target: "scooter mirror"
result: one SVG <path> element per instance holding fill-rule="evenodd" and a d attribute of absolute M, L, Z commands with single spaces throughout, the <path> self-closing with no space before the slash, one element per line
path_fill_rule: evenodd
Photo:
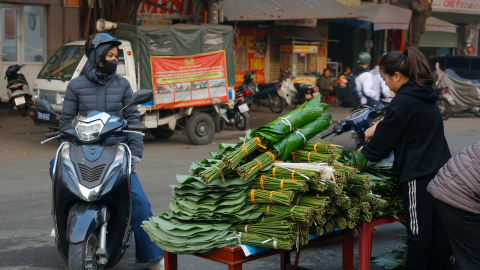
<path fill-rule="evenodd" d="M 139 90 L 135 93 L 133 95 L 131 104 L 134 105 L 143 104 L 148 102 L 152 100 L 153 98 L 153 93 L 151 90 L 145 89 L 141 89 L 143 90 Z"/>
<path fill-rule="evenodd" d="M 53 113 L 53 110 L 51 104 L 46 100 L 45 100 L 42 99 L 35 102 L 35 106 L 38 111 L 42 113 Z"/>

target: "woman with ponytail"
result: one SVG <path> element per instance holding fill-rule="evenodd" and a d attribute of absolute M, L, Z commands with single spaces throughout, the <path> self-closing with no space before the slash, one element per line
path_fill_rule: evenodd
<path fill-rule="evenodd" d="M 448 248 L 448 239 L 439 213 L 434 203 L 434 199 L 431 194 L 427 192 L 427 186 L 439 170 L 451 156 L 444 134 L 443 121 L 438 107 L 436 103 L 437 97 L 432 88 L 434 77 L 424 56 L 418 49 L 411 47 L 402 52 L 398 51 L 393 51 L 385 55 L 380 62 L 380 73 L 386 84 L 396 95 L 387 108 L 384 119 L 373 126 L 365 132 L 367 143 L 361 150 L 369 161 L 376 162 L 386 157 L 393 151 L 395 159 L 393 169 L 402 192 L 408 236 L 408 252 L 406 262 L 406 269 L 412 270 L 421 269 L 440 269 Z"/>

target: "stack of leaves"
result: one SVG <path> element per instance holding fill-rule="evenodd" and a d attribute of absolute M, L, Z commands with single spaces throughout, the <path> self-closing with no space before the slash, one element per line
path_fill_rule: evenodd
<path fill-rule="evenodd" d="M 213 248 L 237 244 L 237 240 L 234 228 L 231 223 L 214 223 L 185 222 L 174 220 L 169 220 L 162 217 L 152 217 L 147 221 L 143 221 L 142 227 L 153 242 L 163 249 L 176 254 L 189 254 L 205 252 Z"/>
<path fill-rule="evenodd" d="M 195 177 L 190 175 L 177 175 L 177 179 L 180 184 L 171 186 L 173 189 L 173 200 L 169 203 L 171 211 L 164 216 L 170 219 L 206 221 L 229 222 L 252 220 L 257 219 L 260 215 L 254 211 L 258 206 L 248 202 L 247 197 L 247 191 L 250 187 L 252 183 L 243 180 L 239 178 L 226 178 L 224 183 L 222 179 L 218 179 L 208 185 L 202 182 L 199 177 Z"/>
<path fill-rule="evenodd" d="M 280 179 L 271 177 L 269 176 L 261 175 L 256 177 L 253 183 L 253 188 L 257 189 L 268 190 L 282 190 L 293 191 L 304 192 L 308 191 L 309 186 L 305 180 L 287 179 Z"/>
<path fill-rule="evenodd" d="M 320 95 L 310 101 L 305 103 L 296 109 L 285 115 L 275 120 L 270 123 L 256 129 L 251 132 L 251 137 L 259 137 L 263 143 L 263 145 L 269 147 L 282 139 L 291 132 L 317 119 L 330 105 L 321 102 Z"/>

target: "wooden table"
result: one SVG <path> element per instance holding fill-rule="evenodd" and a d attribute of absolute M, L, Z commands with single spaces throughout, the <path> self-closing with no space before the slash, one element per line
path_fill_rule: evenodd
<path fill-rule="evenodd" d="M 398 214 L 397 217 L 399 218 L 394 218 L 393 216 L 374 218 L 370 222 L 366 223 L 361 223 L 357 225 L 356 229 L 358 233 L 358 246 L 359 258 L 358 256 L 359 264 L 359 270 L 370 270 L 370 264 L 372 247 L 373 235 L 373 231 L 376 226 L 383 225 L 396 222 L 401 221 L 405 219 L 405 214 Z"/>
<path fill-rule="evenodd" d="M 247 257 L 240 246 L 236 245 L 222 248 L 216 248 L 204 253 L 194 254 L 196 256 L 228 265 L 228 270 L 242 270 L 242 264 L 248 262 L 278 254 L 280 255 L 280 270 L 293 269 L 307 269 L 291 264 L 290 257 L 290 252 L 296 250 L 281 250 L 271 249 L 260 252 Z M 353 270 L 353 260 L 354 238 L 353 236 L 355 232 L 354 230 L 342 230 L 340 231 L 335 231 L 310 240 L 308 244 L 299 249 L 308 246 L 316 245 L 325 241 L 337 238 L 343 238 L 343 250 L 342 255 L 343 259 L 342 266 L 342 270 Z M 178 270 L 178 265 L 177 256 L 176 254 L 165 251 L 165 270 Z M 300 252 L 297 252 L 296 263 L 294 264 L 298 264 Z"/>

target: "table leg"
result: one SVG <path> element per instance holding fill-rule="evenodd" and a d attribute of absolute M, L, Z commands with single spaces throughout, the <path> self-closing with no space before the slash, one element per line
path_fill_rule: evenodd
<path fill-rule="evenodd" d="M 177 254 L 171 253 L 165 250 L 164 252 L 164 256 L 165 270 L 177 270 L 178 268 Z"/>
<path fill-rule="evenodd" d="M 234 266 L 230 265 L 228 266 L 228 270 L 242 270 L 242 264 L 238 264 L 240 265 L 232 265 Z"/>
<path fill-rule="evenodd" d="M 376 225 L 371 223 L 362 223 L 357 225 L 358 237 L 359 266 L 359 270 L 370 270 L 370 263 L 372 247 L 373 230 Z"/>
<path fill-rule="evenodd" d="M 353 230 L 347 234 L 343 237 L 343 242 L 342 249 L 343 247 L 342 262 L 342 270 L 353 270 L 353 266 L 354 248 L 354 232 Z"/>
<path fill-rule="evenodd" d="M 291 264 L 290 257 L 290 251 L 284 251 L 280 253 L 281 265 L 281 270 L 286 270 L 286 265 L 290 265 Z"/>

